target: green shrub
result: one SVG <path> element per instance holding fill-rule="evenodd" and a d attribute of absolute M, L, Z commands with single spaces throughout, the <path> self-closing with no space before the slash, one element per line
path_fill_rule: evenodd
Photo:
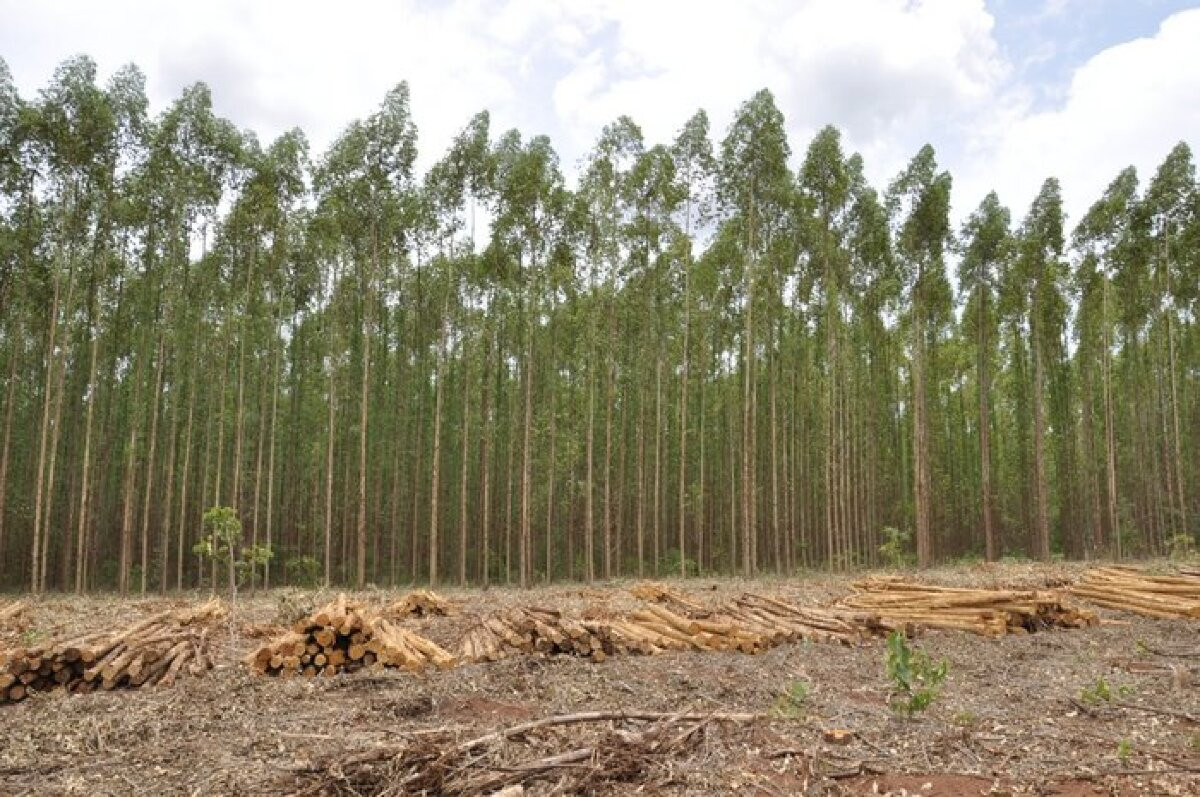
<path fill-rule="evenodd" d="M 915 558 L 910 549 L 912 535 L 910 531 L 903 531 L 894 527 L 888 526 L 881 530 L 885 541 L 879 546 L 878 551 L 883 563 L 888 566 L 897 568 L 910 566 L 915 562 Z"/>
<path fill-rule="evenodd" d="M 793 681 L 785 691 L 778 695 L 772 705 L 771 714 L 776 717 L 786 719 L 794 719 L 804 715 L 804 706 L 807 700 L 810 689 L 808 683 L 798 679 Z"/>
<path fill-rule="evenodd" d="M 284 567 L 287 583 L 299 586 L 314 587 L 320 584 L 322 565 L 315 557 L 307 555 L 289 557 L 285 562 Z"/>
<path fill-rule="evenodd" d="M 945 660 L 934 663 L 923 650 L 911 648 L 902 633 L 895 631 L 887 639 L 886 668 L 888 678 L 892 681 L 894 694 L 890 705 L 895 712 L 909 717 L 928 708 L 937 696 L 938 690 L 948 675 L 948 664 Z"/>

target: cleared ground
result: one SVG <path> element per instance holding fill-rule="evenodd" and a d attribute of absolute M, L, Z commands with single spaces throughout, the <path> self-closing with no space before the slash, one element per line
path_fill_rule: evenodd
<path fill-rule="evenodd" d="M 818 644 L 782 645 L 759 655 L 704 652 L 614 658 L 599 664 L 577 659 L 524 656 L 423 674 L 391 672 L 290 680 L 251 676 L 239 661 L 275 630 L 330 596 L 326 593 L 283 590 L 241 598 L 216 642 L 217 667 L 205 677 L 167 687 L 72 696 L 37 695 L 17 705 L 0 706 L 0 794 L 184 794 L 401 793 L 399 765 L 353 766 L 380 745 L 444 751 L 467 739 L 551 715 L 600 710 L 699 714 L 752 713 L 765 716 L 751 722 L 590 722 L 543 729 L 487 746 L 488 767 L 518 768 L 534 760 L 591 747 L 597 755 L 527 784 L 525 794 L 922 794 L 1200 795 L 1200 621 L 1148 619 L 1101 609 L 1102 626 L 989 639 L 958 632 L 926 632 L 913 643 L 949 663 L 949 678 L 932 708 L 914 720 L 897 718 L 890 709 L 882 639 L 858 647 Z M 409 626 L 449 648 L 477 615 L 508 605 L 545 605 L 572 614 L 623 611 L 640 605 L 621 584 L 441 592 L 463 605 L 458 616 L 413 620 Z M 148 613 L 199 600 L 198 594 L 164 599 L 47 596 L 33 602 L 26 641 L 127 624 Z M 711 604 L 750 589 L 800 604 L 823 604 L 849 592 L 849 578 L 819 576 L 781 580 L 696 579 L 672 585 L 699 602 Z M 1016 564 L 939 570 L 919 575 L 932 584 L 1054 588 L 1078 576 L 1079 567 Z M 374 591 L 358 595 L 371 603 L 388 604 L 404 591 Z M 827 730 L 849 731 L 848 744 L 826 740 Z M 1103 681 L 1109 699 L 1090 699 Z M 467 755 L 453 766 L 473 766 Z"/>

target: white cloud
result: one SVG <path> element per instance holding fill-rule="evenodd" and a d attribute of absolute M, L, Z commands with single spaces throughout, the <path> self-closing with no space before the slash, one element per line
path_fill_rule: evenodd
<path fill-rule="evenodd" d="M 1133 163 L 1146 182 L 1171 148 L 1180 140 L 1200 145 L 1200 74 L 1195 47 L 1200 40 L 1200 10 L 1181 12 L 1165 20 L 1155 36 L 1123 43 L 1096 54 L 1075 71 L 1062 107 L 1028 115 L 1015 108 L 997 117 L 961 166 L 958 199 L 973 206 L 993 186 L 1020 219 L 1045 177 L 1056 176 L 1060 179 L 1070 220 L 1077 221 L 1121 169 Z"/>
<path fill-rule="evenodd" d="M 1120 168 L 1132 161 L 1146 176 L 1176 140 L 1200 138 L 1200 76 L 1193 45 L 1200 40 L 1200 10 L 1168 18 L 1156 36 L 1112 47 L 1079 66 L 1056 108 L 1034 112 L 1027 71 L 1007 62 L 994 36 L 995 20 L 982 0 L 749 0 L 745 2 L 630 0 L 566 3 L 549 0 L 473 0 L 324 3 L 244 3 L 227 0 L 188 4 L 119 0 L 106 3 L 0 0 L 0 48 L 26 97 L 46 85 L 57 62 L 80 51 L 97 58 L 103 78 L 130 60 L 145 70 L 153 109 L 159 112 L 192 80 L 209 82 L 218 111 L 267 140 L 294 125 L 307 131 L 318 154 L 349 121 L 372 112 L 388 89 L 403 78 L 411 84 L 423 166 L 429 165 L 476 110 L 489 108 L 497 134 L 507 127 L 551 135 L 567 171 L 586 153 L 605 124 L 626 113 L 642 126 L 650 143 L 668 141 L 696 108 L 708 109 L 718 141 L 738 104 L 764 86 L 773 90 L 787 120 L 797 161 L 817 129 L 828 122 L 842 127 L 848 148 L 863 152 L 870 178 L 881 188 L 927 140 L 955 177 L 955 213 L 962 216 L 994 187 L 1019 218 L 1045 175 L 1058 175 L 1075 218 Z"/>

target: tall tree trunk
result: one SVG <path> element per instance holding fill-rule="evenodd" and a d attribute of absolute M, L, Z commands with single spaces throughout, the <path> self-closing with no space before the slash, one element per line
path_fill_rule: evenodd
<path fill-rule="evenodd" d="M 661 343 L 655 347 L 661 352 L 657 357 L 655 379 L 655 421 L 653 485 L 652 506 L 653 516 L 652 520 L 653 550 L 654 558 L 653 571 L 657 577 L 659 573 L 662 554 L 660 527 L 661 510 L 662 432 L 662 360 Z"/>
<path fill-rule="evenodd" d="M 160 582 L 159 589 L 161 594 L 165 594 L 168 584 L 169 551 L 175 480 L 175 471 L 177 455 L 177 442 L 179 398 L 176 394 L 179 388 L 174 382 L 171 399 L 171 414 L 168 434 L 169 448 L 165 472 L 166 481 L 159 542 Z"/>
<path fill-rule="evenodd" d="M 42 591 L 40 580 L 40 557 L 41 534 L 44 506 L 43 490 L 45 475 L 56 358 L 55 349 L 59 312 L 60 280 L 56 272 L 47 339 L 45 374 L 35 487 L 30 572 L 30 589 L 36 595 Z"/>
<path fill-rule="evenodd" d="M 690 256 L 684 260 L 684 282 L 683 289 L 684 323 L 679 393 L 678 476 L 677 519 L 677 545 L 679 550 L 680 576 L 687 577 L 687 558 L 688 548 L 686 542 L 688 476 L 687 471 L 688 393 L 690 344 Z M 690 239 L 690 199 L 689 197 L 686 233 Z M 698 553 L 696 562 L 699 567 Z"/>
<path fill-rule="evenodd" d="M 0 450 L 0 561 L 6 561 L 6 509 L 8 489 L 8 479 L 12 434 L 12 423 L 15 409 L 16 385 L 15 379 L 18 365 L 19 351 L 15 341 L 10 358 L 9 371 L 6 388 L 5 412 L 3 446 Z"/>
<path fill-rule="evenodd" d="M 1103 344 L 1102 375 L 1105 433 L 1106 508 L 1113 555 L 1119 560 L 1122 556 L 1121 535 L 1118 521 L 1115 438 L 1115 427 L 1112 398 L 1111 345 L 1109 338 L 1108 305 L 1108 292 L 1109 282 L 1106 277 L 1103 285 L 1102 338 Z"/>
<path fill-rule="evenodd" d="M 1034 541 L 1035 555 L 1044 562 L 1048 562 L 1050 558 L 1049 535 L 1049 506 L 1045 462 L 1045 427 L 1043 394 L 1044 388 L 1044 368 L 1039 325 L 1036 318 L 1037 308 L 1035 303 L 1033 311 L 1035 315 L 1031 338 L 1034 371 L 1033 398 L 1036 520 Z"/>
<path fill-rule="evenodd" d="M 274 327 L 276 332 L 273 342 L 275 349 L 273 362 L 271 414 L 268 448 L 267 485 L 265 526 L 265 543 L 268 550 L 273 553 L 273 519 L 275 472 L 276 431 L 281 347 L 276 342 L 279 337 L 280 321 L 277 317 Z M 271 556 L 265 560 L 263 579 L 264 589 L 270 589 Z"/>
<path fill-rule="evenodd" d="M 925 376 L 924 372 L 926 343 L 921 314 L 923 310 L 919 297 L 923 273 L 918 273 L 912 308 L 914 321 L 912 371 L 914 401 L 913 412 L 913 441 L 914 499 L 918 564 L 923 568 L 932 564 L 932 546 L 930 508 L 930 464 L 928 460 L 928 430 Z"/>
<path fill-rule="evenodd" d="M 465 340 L 462 347 L 463 371 L 463 394 L 460 462 L 459 527 L 459 546 L 458 578 L 459 586 L 465 586 L 467 581 L 467 547 L 469 452 L 470 428 L 470 360 Z"/>
<path fill-rule="evenodd" d="M 177 534 L 176 563 L 176 589 L 182 590 L 184 586 L 183 567 L 186 545 L 186 536 L 188 505 L 188 492 L 192 446 L 194 415 L 197 390 L 195 360 L 193 362 L 188 403 L 188 413 L 184 436 L 184 456 L 180 480 L 180 505 Z"/>
<path fill-rule="evenodd" d="M 444 366 L 445 356 L 446 328 L 445 315 L 443 311 L 439 335 L 437 360 L 435 370 L 435 401 L 432 450 L 429 541 L 429 584 L 435 588 L 439 581 L 439 536 L 441 452 L 441 432 L 445 374 Z"/>
<path fill-rule="evenodd" d="M 525 366 L 522 370 L 525 384 L 524 389 L 524 413 L 522 455 L 520 536 L 521 540 L 520 557 L 520 583 L 522 588 L 528 588 L 530 580 L 531 529 L 530 524 L 531 435 L 532 427 L 532 385 L 534 376 L 533 367 L 533 310 L 531 306 L 528 311 L 526 334 Z"/>
<path fill-rule="evenodd" d="M 585 437 L 585 450 L 586 468 L 584 506 L 585 515 L 584 530 L 584 544 L 587 582 L 592 583 L 594 576 L 593 554 L 594 546 L 594 460 L 595 372 L 596 364 L 593 350 L 591 363 L 588 369 L 587 423 Z M 606 528 L 603 536 L 604 546 L 603 564 L 605 579 L 610 577 L 610 547 Z"/>
<path fill-rule="evenodd" d="M 141 533 L 140 580 L 139 591 L 144 596 L 147 589 L 147 578 L 149 567 L 149 522 L 153 495 L 154 469 L 157 446 L 158 410 L 161 393 L 165 357 L 164 342 L 164 333 L 160 332 L 157 356 L 154 391 L 151 401 L 151 419 L 148 446 L 146 474 L 142 512 Z"/>
<path fill-rule="evenodd" d="M 978 322 L 979 337 L 978 342 L 978 367 L 980 464 L 982 516 L 984 532 L 986 561 L 995 562 L 999 555 L 993 520 L 991 473 L 990 431 L 991 419 L 989 403 L 990 395 L 990 381 L 987 358 L 986 315 L 986 299 L 982 283 L 980 283 L 980 308 Z"/>

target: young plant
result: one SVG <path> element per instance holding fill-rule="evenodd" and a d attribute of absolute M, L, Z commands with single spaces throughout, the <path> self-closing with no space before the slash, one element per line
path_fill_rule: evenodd
<path fill-rule="evenodd" d="M 927 709 L 937 697 L 938 691 L 948 674 L 948 663 L 944 660 L 934 663 L 923 650 L 911 648 L 901 631 L 894 631 L 887 639 L 886 669 L 888 677 L 892 682 L 894 695 L 890 705 L 894 712 L 910 717 Z"/>
<path fill-rule="evenodd" d="M 1099 677 L 1092 685 L 1084 687 L 1080 693 L 1080 701 L 1087 704 L 1094 704 L 1104 702 L 1111 702 L 1113 695 L 1112 690 L 1108 682 L 1103 677 Z"/>
<path fill-rule="evenodd" d="M 900 568 L 913 565 L 915 559 L 910 548 L 912 535 L 910 531 L 903 531 L 895 527 L 887 526 L 882 529 L 884 541 L 879 547 L 878 551 L 884 564 L 893 568 Z"/>
<path fill-rule="evenodd" d="M 809 694 L 809 684 L 802 680 L 794 680 L 787 689 L 776 697 L 771 710 L 771 715 L 784 719 L 793 719 L 803 716 L 805 703 Z"/>
<path fill-rule="evenodd" d="M 193 550 L 202 560 L 208 558 L 212 563 L 212 588 L 215 593 L 217 564 L 226 563 L 231 602 L 236 602 L 237 584 L 248 577 L 252 585 L 257 569 L 273 559 L 273 553 L 268 545 L 243 546 L 242 541 L 242 526 L 235 510 L 229 507 L 212 507 L 203 516 L 204 536 L 194 545 Z"/>

